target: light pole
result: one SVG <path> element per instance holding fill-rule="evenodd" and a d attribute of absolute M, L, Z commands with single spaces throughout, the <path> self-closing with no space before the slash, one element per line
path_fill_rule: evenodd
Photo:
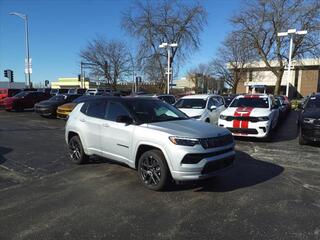
<path fill-rule="evenodd" d="M 31 74 L 30 70 L 31 66 L 30 62 L 29 41 L 29 33 L 28 20 L 28 16 L 25 14 L 15 12 L 11 12 L 10 15 L 14 15 L 19 17 L 23 19 L 25 23 L 25 41 L 26 47 L 25 45 L 26 51 L 26 72 L 25 70 L 26 77 L 26 81 L 29 88 L 31 88 Z"/>
<path fill-rule="evenodd" d="M 295 29 L 290 29 L 286 32 L 280 32 L 276 35 L 279 37 L 284 37 L 289 35 L 290 37 L 289 55 L 288 70 L 287 78 L 286 91 L 286 96 L 289 97 L 289 83 L 291 70 L 292 58 L 292 57 L 293 39 L 294 35 L 303 35 L 307 34 L 307 30 L 304 30 L 298 31 Z"/>
<path fill-rule="evenodd" d="M 159 45 L 159 48 L 166 48 L 167 50 L 167 54 L 168 58 L 167 63 L 167 94 L 169 94 L 170 90 L 170 64 L 171 52 L 171 48 L 178 47 L 178 44 L 176 43 L 167 44 L 169 43 L 162 43 L 163 44 Z M 173 71 L 171 71 L 172 76 L 173 75 Z"/>

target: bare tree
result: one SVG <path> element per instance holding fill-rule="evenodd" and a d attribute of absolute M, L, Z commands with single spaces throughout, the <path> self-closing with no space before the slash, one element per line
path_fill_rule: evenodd
<path fill-rule="evenodd" d="M 102 37 L 97 37 L 88 43 L 85 49 L 81 50 L 80 57 L 85 61 L 92 64 L 90 67 L 92 76 L 93 75 L 98 78 L 107 80 L 108 84 L 116 90 L 117 82 L 124 80 L 125 77 L 132 72 L 132 67 L 133 61 L 130 53 L 125 43 L 121 41 L 115 40 L 110 41 Z"/>
<path fill-rule="evenodd" d="M 245 4 L 243 9 L 231 19 L 237 30 L 242 32 L 249 40 L 252 47 L 266 66 L 277 78 L 275 89 L 275 94 L 279 94 L 281 82 L 285 66 L 288 56 L 288 48 L 289 43 L 288 38 L 281 38 L 277 37 L 277 33 L 293 28 L 300 30 L 308 30 L 308 34 L 294 37 L 294 44 L 292 58 L 299 58 L 314 55 L 319 56 L 319 51 L 320 39 L 318 30 L 320 25 L 320 0 L 248 0 Z M 272 66 L 273 61 L 277 63 L 277 67 Z"/>
<path fill-rule="evenodd" d="M 202 30 L 207 18 L 206 12 L 202 6 L 198 4 L 184 4 L 176 1 L 163 0 L 156 2 L 143 2 L 139 1 L 131 8 L 123 14 L 122 27 L 132 36 L 139 40 L 138 55 L 138 64 L 143 72 L 153 81 L 157 82 L 163 90 L 165 89 L 166 69 L 167 54 L 163 49 L 159 49 L 159 45 L 164 42 L 171 43 L 178 43 L 178 48 L 172 48 L 172 61 L 176 58 L 181 61 L 185 60 L 188 55 L 199 47 L 200 43 L 199 35 Z"/>
<path fill-rule="evenodd" d="M 246 68 L 254 58 L 251 47 L 247 38 L 238 32 L 231 32 L 226 38 L 223 42 L 221 47 L 218 49 L 218 53 L 216 58 L 215 58 L 209 63 L 211 70 L 212 75 L 219 79 L 223 80 L 227 84 L 232 88 L 232 93 L 236 93 L 236 90 L 239 82 L 246 72 Z"/>

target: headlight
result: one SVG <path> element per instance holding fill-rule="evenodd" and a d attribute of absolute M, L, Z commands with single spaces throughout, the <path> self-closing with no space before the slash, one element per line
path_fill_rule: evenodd
<path fill-rule="evenodd" d="M 170 136 L 169 139 L 172 143 L 176 145 L 189 146 L 193 146 L 197 144 L 199 144 L 199 143 L 198 139 L 185 138 L 183 137 Z"/>
<path fill-rule="evenodd" d="M 308 118 L 304 118 L 303 121 L 305 123 L 314 123 L 312 122 L 316 119 Z"/>
<path fill-rule="evenodd" d="M 257 117 L 258 121 L 268 121 L 269 119 L 269 117 L 265 116 L 261 117 Z"/>
<path fill-rule="evenodd" d="M 227 116 L 223 115 L 220 114 L 220 119 L 225 120 L 227 119 Z"/>

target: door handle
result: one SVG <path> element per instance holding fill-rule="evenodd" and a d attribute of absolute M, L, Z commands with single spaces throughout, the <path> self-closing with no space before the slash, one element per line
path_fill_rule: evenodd
<path fill-rule="evenodd" d="M 86 120 L 82 118 L 79 120 L 82 122 L 86 122 Z"/>
<path fill-rule="evenodd" d="M 109 127 L 109 124 L 105 123 L 101 125 L 104 127 Z"/>

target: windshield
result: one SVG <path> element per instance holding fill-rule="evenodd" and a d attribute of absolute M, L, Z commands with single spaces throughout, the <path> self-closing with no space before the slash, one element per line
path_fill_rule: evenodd
<path fill-rule="evenodd" d="M 245 107 L 262 108 L 269 108 L 269 104 L 268 99 L 267 97 L 263 98 L 250 98 L 240 97 L 242 98 L 233 99 L 235 100 L 231 103 L 230 107 Z"/>
<path fill-rule="evenodd" d="M 161 122 L 165 121 L 180 120 L 188 119 L 188 116 L 187 116 L 183 113 L 174 107 L 170 105 L 159 100 L 147 100 L 143 99 L 139 100 L 138 99 L 134 101 L 127 102 L 127 105 L 130 110 L 135 116 L 139 122 L 144 123 Z"/>
<path fill-rule="evenodd" d="M 19 98 L 26 97 L 24 96 L 28 95 L 29 92 L 26 92 L 24 91 L 19 93 L 15 95 L 14 96 L 14 97 Z"/>
<path fill-rule="evenodd" d="M 198 109 L 204 109 L 206 105 L 206 100 L 202 99 L 189 99 L 185 98 L 187 99 L 180 99 L 175 105 L 175 107 L 179 108 L 183 108 Z"/>
<path fill-rule="evenodd" d="M 66 96 L 64 95 L 57 95 L 52 97 L 51 96 L 50 101 L 62 101 L 66 99 Z"/>
<path fill-rule="evenodd" d="M 320 108 L 320 96 L 311 96 L 309 99 L 305 108 Z"/>

